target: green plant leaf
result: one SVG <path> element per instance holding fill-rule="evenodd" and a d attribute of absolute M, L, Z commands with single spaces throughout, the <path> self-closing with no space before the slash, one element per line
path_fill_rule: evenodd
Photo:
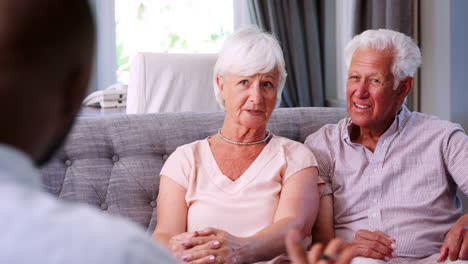
<path fill-rule="evenodd" d="M 176 34 L 172 33 L 171 33 L 167 36 L 171 39 L 170 40 L 168 47 L 170 49 L 174 48 L 174 47 L 178 40 L 180 40 L 180 36 Z"/>
<path fill-rule="evenodd" d="M 119 58 L 118 59 L 118 64 L 119 66 L 124 65 L 128 63 L 130 58 L 129 56 L 125 56 L 127 57 Z"/>
<path fill-rule="evenodd" d="M 215 41 L 220 38 L 220 35 L 215 33 L 212 33 L 210 36 L 211 40 Z"/>
<path fill-rule="evenodd" d="M 146 8 L 144 4 L 142 3 L 140 3 L 137 10 L 137 16 L 138 20 L 142 20 L 144 19 L 145 11 Z"/>
<path fill-rule="evenodd" d="M 123 43 L 121 43 L 117 45 L 116 50 L 116 55 L 117 59 L 121 58 L 123 50 Z"/>

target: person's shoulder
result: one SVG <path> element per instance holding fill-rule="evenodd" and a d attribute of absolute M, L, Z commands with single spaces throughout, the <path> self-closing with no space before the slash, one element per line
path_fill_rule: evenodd
<path fill-rule="evenodd" d="M 58 200 L 51 195 L 43 192 L 8 185 L 10 210 L 3 208 L 3 214 L 7 219 L 0 220 L 2 226 L 10 231 L 7 235 L 0 238 L 0 244 L 17 243 L 22 246 L 17 249 L 39 258 L 39 262 L 58 263 L 126 263 L 130 262 L 137 263 L 151 263 L 150 260 L 155 261 L 160 257 L 163 263 L 174 263 L 166 252 L 154 243 L 149 236 L 140 227 L 126 219 L 105 214 L 96 209 L 85 205 Z M 40 257 L 41 252 L 54 252 L 54 259 L 46 257 Z M 0 259 L 7 256 L 0 253 Z M 146 253 L 147 256 L 138 256 Z M 20 240 L 25 237 L 29 239 Z M 62 249 L 56 252 L 58 248 Z"/>
<path fill-rule="evenodd" d="M 274 136 L 274 138 L 280 148 L 290 155 L 302 155 L 306 154 L 313 155 L 311 151 L 302 143 L 285 137 L 279 136 Z"/>
<path fill-rule="evenodd" d="M 280 147 L 287 148 L 299 148 L 305 146 L 300 142 L 281 136 L 279 136 L 275 135 L 273 138 L 277 143 Z"/>
<path fill-rule="evenodd" d="M 203 140 L 198 140 L 193 142 L 182 145 L 176 148 L 171 154 L 171 156 L 177 156 L 177 160 L 184 159 L 189 161 L 195 159 L 195 157 L 199 155 L 199 153 L 203 152 L 205 148 L 204 149 L 204 144 L 207 144 L 207 139 L 201 139 Z"/>
<path fill-rule="evenodd" d="M 341 139 L 343 131 L 346 131 L 346 127 L 349 123 L 350 119 L 348 118 L 344 118 L 335 124 L 327 124 L 325 125 L 315 132 L 311 134 L 306 138 L 305 143 L 307 145 L 314 144 L 320 142 L 324 142 L 324 140 L 337 140 Z"/>
<path fill-rule="evenodd" d="M 188 151 L 192 150 L 196 148 L 202 144 L 203 144 L 203 141 L 207 139 L 201 139 L 203 140 L 198 140 L 188 143 L 181 145 L 176 148 L 176 151 Z"/>
<path fill-rule="evenodd" d="M 460 124 L 454 123 L 450 121 L 439 118 L 439 117 L 418 112 L 411 112 L 411 116 L 410 121 L 413 124 L 409 127 L 414 127 L 423 130 L 427 132 L 431 131 L 435 133 L 446 133 L 450 134 L 458 130 L 464 131 Z"/>

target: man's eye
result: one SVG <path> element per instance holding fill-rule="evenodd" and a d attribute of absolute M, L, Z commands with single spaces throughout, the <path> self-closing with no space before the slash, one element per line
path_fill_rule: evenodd
<path fill-rule="evenodd" d="M 353 80 L 357 80 L 360 78 L 358 76 L 354 75 L 348 77 L 350 78 L 348 79 Z"/>
<path fill-rule="evenodd" d="M 380 80 L 376 79 L 371 79 L 370 81 L 373 83 L 381 83 Z"/>
<path fill-rule="evenodd" d="M 243 80 L 238 83 L 242 85 L 247 85 L 248 83 L 248 81 L 247 80 Z"/>

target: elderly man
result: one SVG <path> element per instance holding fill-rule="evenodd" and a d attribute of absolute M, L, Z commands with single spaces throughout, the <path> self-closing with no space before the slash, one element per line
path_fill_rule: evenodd
<path fill-rule="evenodd" d="M 459 125 L 416 112 L 410 112 L 403 103 L 414 84 L 413 76 L 421 62 L 420 50 L 410 38 L 398 32 L 380 29 L 367 31 L 355 37 L 346 47 L 348 72 L 347 89 L 347 108 L 350 118 L 343 119 L 338 124 L 326 126 L 307 138 L 306 143 L 315 154 L 319 165 L 320 176 L 327 182 L 322 192 L 321 209 L 316 227 L 327 240 L 334 234 L 352 245 L 356 256 L 355 263 L 434 263 L 438 261 L 468 260 L 468 215 L 461 216 L 461 204 L 456 195 L 457 187 L 468 195 L 468 137 Z"/>
<path fill-rule="evenodd" d="M 0 225 L 2 232 L 0 239 L 0 263 L 139 263 L 176 263 L 164 250 L 159 247 L 138 227 L 124 220 L 104 215 L 87 207 L 58 201 L 41 190 L 38 166 L 46 162 L 68 132 L 86 90 L 92 64 L 95 31 L 91 11 L 86 0 L 0 0 L 0 120 L 2 127 L 0 131 Z"/>

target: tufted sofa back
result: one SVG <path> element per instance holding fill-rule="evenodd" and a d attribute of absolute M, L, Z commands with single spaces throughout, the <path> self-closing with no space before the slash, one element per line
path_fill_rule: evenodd
<path fill-rule="evenodd" d="M 144 226 L 151 233 L 156 225 L 156 202 L 159 185 L 159 173 L 167 157 L 179 146 L 213 135 L 222 124 L 225 112 L 185 112 L 183 113 L 164 113 L 85 118 L 79 118 L 65 144 L 50 163 L 42 168 L 43 185 L 46 190 L 60 199 L 85 203 L 99 208 L 111 214 L 126 217 Z M 314 108 L 292 108 L 276 109 L 269 122 L 268 127 L 274 134 L 303 142 L 308 135 L 316 131 L 325 124 L 334 123 L 346 116 L 345 110 L 337 108 Z"/>

